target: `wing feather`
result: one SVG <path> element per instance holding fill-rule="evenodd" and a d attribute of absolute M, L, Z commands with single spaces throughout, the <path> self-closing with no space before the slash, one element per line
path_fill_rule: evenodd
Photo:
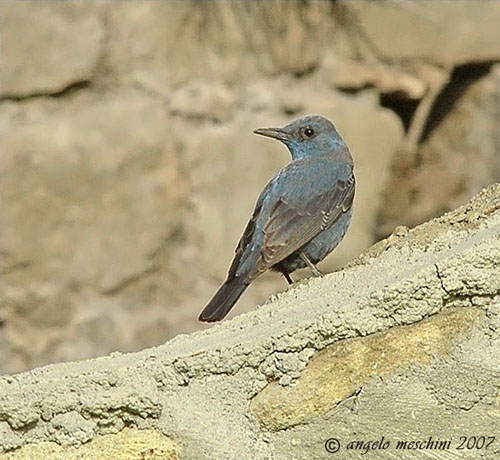
<path fill-rule="evenodd" d="M 259 199 L 254 210 L 252 215 L 243 233 L 235 250 L 235 255 L 232 262 L 228 272 L 228 277 L 233 277 L 237 270 L 241 260 L 243 254 L 249 243 L 252 241 L 255 230 L 256 224 L 262 205 L 262 201 L 263 200 Z"/>
<path fill-rule="evenodd" d="M 353 202 L 355 186 L 355 179 L 352 173 L 345 179 L 337 179 L 331 187 L 321 191 L 309 198 L 307 202 L 299 200 L 297 195 L 291 196 L 285 192 L 276 201 L 268 214 L 267 190 L 273 187 L 280 175 L 268 184 L 259 198 L 252 215 L 235 250 L 235 255 L 228 273 L 228 279 L 234 277 L 246 263 L 252 255 L 247 250 L 253 246 L 256 238 L 263 238 L 263 243 L 259 244 L 260 249 L 258 257 L 252 264 L 252 268 L 245 275 L 249 281 L 281 261 L 302 247 L 321 232 L 331 227 L 343 213 L 349 210 Z M 298 175 L 303 175 L 303 170 L 308 164 L 291 163 L 284 171 L 289 175 L 280 174 L 291 182 L 295 181 Z"/>
<path fill-rule="evenodd" d="M 278 200 L 264 229 L 265 241 L 261 255 L 261 259 L 257 265 L 257 272 L 261 273 L 287 257 L 307 243 L 321 232 L 331 227 L 338 218 L 351 207 L 354 196 L 355 180 L 352 174 L 347 181 L 340 180 L 330 189 L 314 196 L 310 200 L 299 207 L 295 206 L 282 197 Z"/>

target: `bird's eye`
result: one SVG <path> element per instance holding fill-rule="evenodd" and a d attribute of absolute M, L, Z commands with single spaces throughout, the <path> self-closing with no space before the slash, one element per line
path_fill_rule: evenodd
<path fill-rule="evenodd" d="M 314 130 L 312 128 L 308 127 L 304 130 L 304 132 L 305 136 L 310 137 L 312 137 L 314 134 Z"/>

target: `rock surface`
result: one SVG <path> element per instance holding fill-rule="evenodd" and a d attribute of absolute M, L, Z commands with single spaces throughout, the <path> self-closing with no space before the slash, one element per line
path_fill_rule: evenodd
<path fill-rule="evenodd" d="M 257 127 L 284 124 L 303 114 L 321 113 L 334 121 L 349 144 L 356 161 L 357 190 L 354 220 L 344 242 L 321 266 L 324 272 L 334 271 L 400 224 L 413 226 L 464 203 L 481 188 L 500 179 L 498 160 L 500 117 L 498 110 L 499 2 L 360 3 L 356 2 L 267 2 L 265 7 L 254 2 L 4 2 L 0 11 L 2 158 L 0 165 L 2 213 L 2 283 L 0 372 L 16 372 L 48 363 L 137 350 L 162 343 L 180 333 L 199 330 L 198 314 L 225 276 L 235 246 L 262 187 L 290 158 L 283 146 L 250 133 Z M 265 274 L 254 283 L 231 314 L 238 315 L 287 287 L 277 274 Z M 306 270 L 295 277 L 310 276 Z"/>
<path fill-rule="evenodd" d="M 96 445 L 108 452 L 136 452 L 132 458 L 274 458 L 326 458 L 325 441 L 336 437 L 350 458 L 362 458 L 362 451 L 349 452 L 350 441 L 384 439 L 391 443 L 386 449 L 369 451 L 373 459 L 387 458 L 387 452 L 402 458 L 414 458 L 411 448 L 396 447 L 398 441 L 450 441 L 449 452 L 426 451 L 431 454 L 455 453 L 461 437 L 476 434 L 497 437 L 487 450 L 480 451 L 483 459 L 495 459 L 500 454 L 498 419 L 500 412 L 500 183 L 484 190 L 467 205 L 447 215 L 377 244 L 342 271 L 299 283 L 256 310 L 202 332 L 177 337 L 163 346 L 131 354 L 118 354 L 87 361 L 53 365 L 0 379 L 0 445 L 6 452 L 0 459 L 13 460 L 29 458 L 64 459 L 86 458 Z M 461 458 L 477 458 L 477 451 L 463 450 Z M 126 431 L 131 425 L 146 432 Z"/>
<path fill-rule="evenodd" d="M 452 82 L 448 91 L 461 93 L 460 99 L 449 108 L 444 102 L 436 108 L 436 113 L 427 134 L 417 149 L 397 157 L 394 163 L 394 172 L 388 182 L 385 192 L 385 206 L 380 210 L 378 231 L 380 235 L 385 235 L 393 230 L 394 226 L 403 224 L 412 227 L 440 213 L 449 211 L 465 201 L 466 197 L 478 192 L 485 183 L 492 183 L 500 180 L 500 136 L 499 132 L 500 110 L 500 65 L 496 64 L 486 76 L 477 80 Z"/>
<path fill-rule="evenodd" d="M 451 67 L 469 62 L 488 61 L 498 60 L 500 56 L 500 47 L 497 24 L 500 19 L 500 10 L 494 2 L 486 3 L 479 8 L 477 4 L 465 0 L 453 1 L 447 0 L 431 6 L 422 2 L 398 3 L 387 4 L 365 1 L 349 5 L 350 13 L 363 33 L 359 35 L 385 60 L 399 60 L 412 59 L 417 56 L 424 60 Z M 405 30 L 404 34 L 399 35 L 395 41 L 394 29 Z M 453 28 L 443 24 L 448 24 L 453 9 Z"/>
<path fill-rule="evenodd" d="M 56 5 L 52 2 L 27 2 L 23 3 L 8 1 L 3 3 L 0 18 L 2 64 L 1 71 L 1 95 L 13 97 L 22 97 L 60 92 L 73 85 L 91 80 L 98 65 L 102 50 L 104 31 L 102 24 L 102 7 L 96 3 L 77 2 Z"/>

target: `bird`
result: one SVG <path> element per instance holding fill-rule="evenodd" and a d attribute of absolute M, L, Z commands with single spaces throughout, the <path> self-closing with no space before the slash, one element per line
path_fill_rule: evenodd
<path fill-rule="evenodd" d="M 226 279 L 200 314 L 198 319 L 203 322 L 217 322 L 225 317 L 252 281 L 269 269 L 281 273 L 289 284 L 293 283 L 290 274 L 298 269 L 309 267 L 315 276 L 323 276 L 316 264 L 325 258 L 342 240 L 350 224 L 355 190 L 354 162 L 349 149 L 331 121 L 319 115 L 310 115 L 296 120 L 281 128 L 256 128 L 253 133 L 281 141 L 288 149 L 293 160 L 275 175 L 267 184 L 258 199 L 250 219 L 239 241 Z"/>

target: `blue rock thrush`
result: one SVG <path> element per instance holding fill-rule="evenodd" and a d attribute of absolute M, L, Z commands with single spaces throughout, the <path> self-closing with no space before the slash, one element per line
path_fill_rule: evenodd
<path fill-rule="evenodd" d="M 199 321 L 214 322 L 224 318 L 251 282 L 266 270 L 271 269 L 282 273 L 289 283 L 293 282 L 290 275 L 293 271 L 308 266 L 317 277 L 322 274 L 314 265 L 322 260 L 340 243 L 346 232 L 352 216 L 352 206 L 355 190 L 355 178 L 353 172 L 353 160 L 347 146 L 330 121 L 320 116 L 306 116 L 282 128 L 255 129 L 254 133 L 276 139 L 285 144 L 290 151 L 293 161 L 280 171 L 266 186 L 258 199 L 252 216 L 239 242 L 226 280 L 199 316 Z"/>

